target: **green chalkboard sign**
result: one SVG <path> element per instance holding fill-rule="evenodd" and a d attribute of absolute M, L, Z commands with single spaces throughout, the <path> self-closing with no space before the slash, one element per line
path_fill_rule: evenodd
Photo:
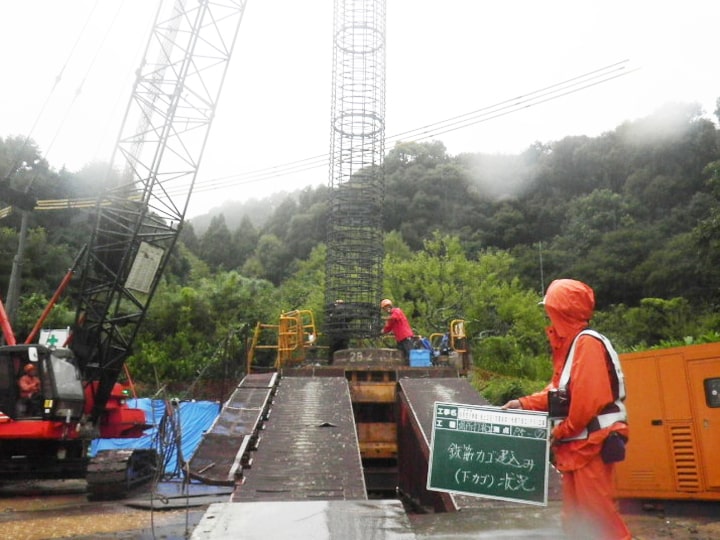
<path fill-rule="evenodd" d="M 504 410 L 494 407 L 435 402 L 434 409 L 432 436 L 427 486 L 429 490 L 457 493 L 545 506 L 547 502 L 547 491 L 550 423 L 546 413 L 520 410 Z"/>

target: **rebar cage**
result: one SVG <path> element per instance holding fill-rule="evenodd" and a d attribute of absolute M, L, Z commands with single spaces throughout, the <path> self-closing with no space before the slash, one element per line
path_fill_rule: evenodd
<path fill-rule="evenodd" d="M 386 0 L 336 0 L 334 6 L 333 90 L 332 88 L 330 194 L 327 242 L 324 331 L 332 339 L 370 338 L 378 335 L 380 327 L 380 313 L 378 305 L 382 291 L 384 250 L 383 245 L 382 214 L 385 185 L 382 165 L 385 131 L 385 54 Z M 342 316 L 337 316 L 338 309 L 342 309 Z"/>

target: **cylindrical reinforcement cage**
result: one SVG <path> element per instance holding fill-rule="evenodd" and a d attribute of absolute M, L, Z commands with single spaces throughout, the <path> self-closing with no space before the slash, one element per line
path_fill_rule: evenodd
<path fill-rule="evenodd" d="M 382 291 L 383 236 L 382 217 L 384 191 L 383 160 L 385 129 L 385 44 L 386 0 L 336 0 L 334 6 L 333 86 L 332 90 L 330 196 L 327 244 L 324 332 L 333 340 L 346 344 L 351 340 L 378 336 L 380 327 L 380 313 L 378 305 Z"/>

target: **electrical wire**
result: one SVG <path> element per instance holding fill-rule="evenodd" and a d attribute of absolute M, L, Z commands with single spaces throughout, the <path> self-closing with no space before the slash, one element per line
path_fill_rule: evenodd
<path fill-rule="evenodd" d="M 638 69 L 627 69 L 628 60 L 624 60 L 546 87 L 466 113 L 396 134 L 386 138 L 386 144 L 403 141 L 408 142 L 415 142 L 432 138 L 517 112 L 526 109 L 629 75 Z M 330 158 L 329 154 L 323 154 L 283 164 L 241 173 L 199 181 L 195 185 L 194 192 L 204 192 L 260 182 L 272 178 L 300 173 L 327 166 Z"/>
<path fill-rule="evenodd" d="M 635 70 L 624 71 L 627 60 L 617 63 L 532 92 L 528 94 L 509 99 L 494 105 L 489 106 L 423 127 L 414 129 L 392 137 L 399 138 L 419 132 L 420 138 L 414 136 L 414 140 L 421 140 L 429 137 L 433 137 L 493 119 L 523 109 L 538 105 L 588 88 L 628 74 Z"/>
<path fill-rule="evenodd" d="M 44 115 L 45 110 L 58 87 L 61 81 L 66 68 L 74 56 L 75 51 L 83 36 L 97 7 L 101 0 L 96 1 L 84 23 L 80 32 L 58 74 L 56 75 L 54 83 L 34 120 L 28 133 L 25 138 L 21 147 L 17 152 L 18 158 L 13 166 L 8 173 L 6 180 L 9 180 L 18 168 L 22 153 L 31 139 L 40 120 Z"/>
<path fill-rule="evenodd" d="M 398 133 L 385 139 L 386 146 L 400 141 L 415 142 L 435 138 L 441 135 L 460 130 L 567 96 L 634 73 L 637 69 L 628 69 L 628 60 L 623 60 L 530 92 L 456 116 Z M 197 181 L 194 187 L 193 193 L 208 192 L 261 182 L 274 178 L 298 174 L 320 168 L 329 167 L 330 154 L 322 154 L 282 164 L 241 173 Z M 86 199 L 57 201 L 47 200 L 39 201 L 36 210 L 51 210 L 63 208 L 84 208 L 91 205 L 91 200 Z M 186 192 L 186 186 L 178 185 L 168 189 L 168 195 L 178 195 Z"/>
<path fill-rule="evenodd" d="M 95 53 L 85 72 L 83 77 L 75 91 L 73 98 L 66 108 L 65 113 L 52 138 L 45 152 L 44 158 L 46 159 L 65 124 L 82 91 L 84 85 L 97 60 L 102 49 L 111 31 L 118 19 L 123 6 L 122 3 L 118 3 L 118 7 L 107 30 L 103 34 L 103 38 L 98 47 L 95 48 Z M 80 35 L 82 36 L 89 21 L 89 17 Z M 90 15 L 94 12 L 97 2 Z M 72 47 L 74 52 L 75 46 Z"/>

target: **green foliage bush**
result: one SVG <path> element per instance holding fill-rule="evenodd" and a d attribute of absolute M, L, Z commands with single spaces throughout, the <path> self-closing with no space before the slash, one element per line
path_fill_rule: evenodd
<path fill-rule="evenodd" d="M 711 315 L 697 316 L 687 300 L 683 298 L 662 299 L 658 298 L 644 298 L 636 307 L 629 307 L 623 304 L 615 305 L 602 312 L 597 312 L 593 320 L 594 326 L 613 340 L 615 348 L 620 352 L 632 350 L 640 350 L 655 347 L 662 343 L 685 343 L 688 337 L 706 334 L 716 328 L 717 318 Z"/>
<path fill-rule="evenodd" d="M 477 377 L 471 377 L 471 384 L 493 405 L 500 406 L 511 400 L 539 391 L 547 385 L 547 381 L 540 381 L 514 377 L 505 377 L 497 375 L 484 380 Z"/>
<path fill-rule="evenodd" d="M 517 339 L 511 336 L 491 337 L 482 340 L 473 347 L 473 354 L 475 365 L 484 370 L 509 376 L 533 380 L 544 379 L 549 379 L 552 374 L 552 369 L 549 359 L 549 355 L 541 356 L 530 356 L 527 350 L 520 345 Z"/>
<path fill-rule="evenodd" d="M 384 159 L 386 191 L 383 224 L 386 235 L 383 292 L 405 310 L 415 330 L 424 335 L 446 331 L 452 319 L 465 319 L 468 340 L 476 366 L 511 378 L 486 381 L 484 388 L 498 400 L 548 380 L 551 375 L 543 312 L 537 305 L 544 288 L 554 278 L 571 277 L 585 281 L 595 289 L 598 309 L 591 324 L 612 339 L 619 352 L 720 340 L 720 210 L 720 130 L 691 105 L 680 104 L 672 128 L 658 133 L 651 128 L 664 113 L 626 123 L 598 137 L 567 137 L 558 141 L 535 144 L 518 156 L 448 155 L 442 142 L 400 143 Z M 190 380 L 209 366 L 227 341 L 241 340 L 257 322 L 275 322 L 282 311 L 304 308 L 314 311 L 322 328 L 327 186 L 278 200 L 258 202 L 264 222 L 245 220 L 229 211 L 206 226 L 200 241 L 187 231 L 188 249 L 178 249 L 136 340 L 131 366 L 137 378 Z M 31 213 L 19 318 L 13 323 L 17 333 L 28 332 L 93 226 L 87 213 L 75 210 Z M 0 139 L 0 172 L 19 191 L 31 186 L 40 200 L 92 195 L 99 187 L 93 170 L 53 172 L 35 144 L 20 137 Z M 0 291 L 6 291 L 18 240 L 19 214 L 5 217 L 0 232 Z M 63 327 L 73 316 L 71 289 L 46 324 Z M 30 174 L 11 176 L 12 165 L 18 158 L 37 165 Z M 237 342 L 231 357 L 239 367 L 246 345 Z"/>

